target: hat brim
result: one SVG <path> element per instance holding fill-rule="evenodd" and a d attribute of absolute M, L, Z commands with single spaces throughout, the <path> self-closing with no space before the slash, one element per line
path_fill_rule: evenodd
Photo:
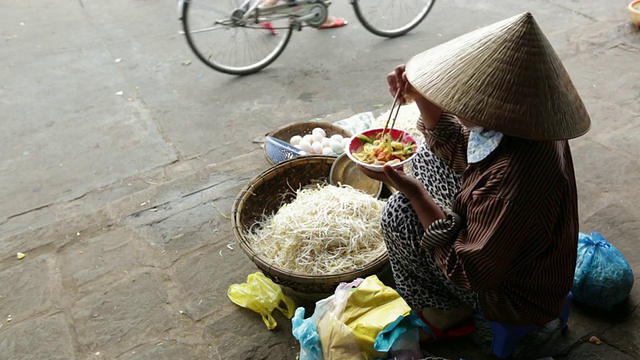
<path fill-rule="evenodd" d="M 590 117 L 580 97 L 562 63 L 530 13 L 525 13 L 471 32 L 416 55 L 408 61 L 405 70 L 407 79 L 420 94 L 443 109 L 480 126 L 501 132 L 507 135 L 536 140 L 553 140 L 574 138 L 585 134 L 590 129 Z"/>

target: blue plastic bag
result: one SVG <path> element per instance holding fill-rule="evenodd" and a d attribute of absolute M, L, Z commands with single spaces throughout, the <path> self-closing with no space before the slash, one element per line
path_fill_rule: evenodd
<path fill-rule="evenodd" d="M 323 358 L 320 336 L 317 331 L 316 323 L 316 319 L 312 317 L 305 319 L 305 308 L 300 307 L 295 310 L 295 314 L 292 320 L 292 332 L 294 336 L 301 344 L 300 351 L 299 360 L 322 360 Z"/>
<path fill-rule="evenodd" d="M 620 251 L 611 244 L 600 234 L 593 231 L 591 235 L 579 233 L 578 242 L 578 252 L 572 292 L 576 301 L 592 307 L 600 308 L 610 311 L 613 307 L 627 298 L 631 291 L 634 280 L 632 269 Z"/>
<path fill-rule="evenodd" d="M 406 316 L 397 318 L 397 320 L 390 324 L 377 335 L 374 344 L 375 349 L 381 352 L 388 352 L 393 348 L 398 349 L 398 346 L 403 346 L 399 340 L 403 337 L 403 335 L 415 329 L 421 329 L 424 331 L 430 331 L 430 330 L 419 317 L 413 309 L 410 314 Z M 418 345 L 417 338 L 415 344 Z"/>
<path fill-rule="evenodd" d="M 381 352 L 388 352 L 398 359 L 418 359 L 423 358 L 419 342 L 419 332 L 421 328 L 424 331 L 431 331 L 428 327 L 418 316 L 415 310 L 412 310 L 408 316 L 400 317 L 397 320 L 390 324 L 377 335 L 374 344 L 375 349 Z"/>

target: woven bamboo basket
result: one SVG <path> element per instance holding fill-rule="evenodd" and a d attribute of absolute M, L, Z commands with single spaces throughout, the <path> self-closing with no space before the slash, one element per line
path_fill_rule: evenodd
<path fill-rule="evenodd" d="M 237 240 L 245 253 L 263 273 L 277 283 L 293 290 L 299 294 L 307 294 L 312 295 L 333 293 L 337 285 L 341 282 L 349 282 L 359 277 L 363 278 L 381 271 L 388 263 L 388 258 L 386 252 L 374 259 L 363 268 L 332 275 L 314 275 L 296 272 L 272 265 L 253 250 L 247 238 L 250 227 L 262 218 L 263 214 L 268 214 L 278 211 L 283 201 L 289 204 L 294 198 L 291 188 L 296 189 L 313 183 L 317 181 L 328 181 L 331 166 L 336 157 L 329 156 L 310 155 L 286 161 L 270 168 L 249 182 L 238 195 L 233 205 L 232 214 L 233 229 Z"/>
<path fill-rule="evenodd" d="M 338 134 L 344 137 L 351 137 L 352 135 L 350 132 L 343 128 L 328 122 L 314 121 L 306 121 L 286 125 L 267 133 L 266 136 L 270 136 L 287 142 L 288 143 L 293 136 L 298 135 L 302 136 L 306 134 L 311 134 L 314 128 L 322 128 L 326 133 L 327 137 Z M 271 165 L 275 164 L 269 155 L 267 149 L 267 143 L 263 148 L 264 154 L 267 160 Z"/>

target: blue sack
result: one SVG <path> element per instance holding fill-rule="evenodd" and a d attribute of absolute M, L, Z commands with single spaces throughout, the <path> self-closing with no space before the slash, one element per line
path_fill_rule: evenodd
<path fill-rule="evenodd" d="M 621 252 L 610 243 L 600 234 L 593 231 L 591 235 L 579 233 L 578 240 L 578 252 L 572 292 L 576 301 L 592 307 L 604 309 L 610 311 L 613 307 L 627 298 L 631 291 L 634 280 L 633 271 Z"/>

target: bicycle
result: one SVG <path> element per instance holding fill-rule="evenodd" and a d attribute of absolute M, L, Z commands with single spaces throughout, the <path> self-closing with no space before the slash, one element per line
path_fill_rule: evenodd
<path fill-rule="evenodd" d="M 294 30 L 300 31 L 307 26 L 318 28 L 327 20 L 331 0 L 282 0 L 279 4 L 262 7 L 264 0 L 179 0 L 178 6 L 179 16 L 188 45 L 198 58 L 206 65 L 218 71 L 233 75 L 246 75 L 258 72 L 272 63 L 282 54 L 288 43 Z M 350 0 L 357 18 L 365 29 L 378 36 L 392 38 L 404 35 L 419 25 L 427 16 L 436 0 Z"/>

